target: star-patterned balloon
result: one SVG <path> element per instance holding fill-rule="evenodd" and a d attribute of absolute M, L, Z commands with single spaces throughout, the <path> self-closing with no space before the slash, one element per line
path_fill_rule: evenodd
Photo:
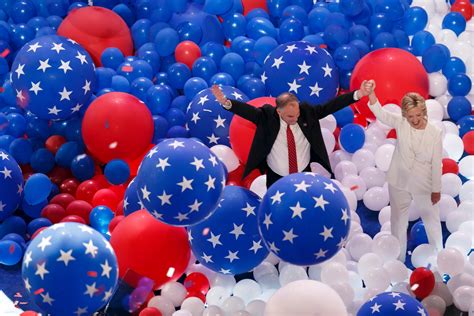
<path fill-rule="evenodd" d="M 332 180 L 314 173 L 295 173 L 282 178 L 273 184 L 266 193 L 260 206 L 258 214 L 259 228 L 266 245 L 272 252 L 284 261 L 297 265 L 310 265 L 320 263 L 327 260 L 333 256 L 342 248 L 348 235 L 350 226 L 350 210 L 346 199 L 342 191 Z"/>
<path fill-rule="evenodd" d="M 139 210 L 145 209 L 145 208 L 142 202 L 140 201 L 136 178 L 134 178 L 129 184 L 125 192 L 124 197 L 123 203 L 124 215 L 127 216 L 132 213 Z"/>
<path fill-rule="evenodd" d="M 375 296 L 362 305 L 357 313 L 357 316 L 372 316 L 376 315 L 391 316 L 428 316 L 428 313 L 421 303 L 415 298 L 404 293 L 394 292 L 385 292 Z"/>
<path fill-rule="evenodd" d="M 331 55 L 327 50 L 318 47 L 310 43 L 303 41 L 284 43 L 275 49 L 267 56 L 263 67 L 264 71 L 260 79 L 266 84 L 267 90 L 272 96 L 276 97 L 284 92 L 290 92 L 296 95 L 300 101 L 304 101 L 314 104 L 321 104 L 326 102 L 335 97 L 337 93 L 339 85 L 339 73 Z"/>
<path fill-rule="evenodd" d="M 141 163 L 135 180 L 137 184 L 139 197 L 145 208 L 156 218 L 168 224 L 178 226 L 186 226 L 195 224 L 210 216 L 216 208 L 225 184 L 225 174 L 223 165 L 216 156 L 202 143 L 194 139 L 175 138 L 162 141 L 150 150 Z"/>
<path fill-rule="evenodd" d="M 219 104 L 212 93 L 210 88 L 201 91 L 194 97 L 187 110 L 186 117 L 186 126 L 191 136 L 199 139 L 205 144 L 211 147 L 218 144 L 226 145 L 230 147 L 229 132 L 230 125 L 233 115 L 233 113 L 224 109 L 220 103 Z M 228 86 L 220 87 L 227 98 L 245 102 L 249 100 L 245 94 L 236 88 Z"/>
<path fill-rule="evenodd" d="M 97 231 L 86 225 L 75 223 L 58 223 L 40 232 L 31 242 L 25 252 L 22 267 L 22 276 L 25 287 L 33 301 L 46 313 L 54 315 L 91 315 L 107 303 L 112 296 L 116 287 L 118 278 L 118 268 L 116 256 L 109 242 Z"/>
<path fill-rule="evenodd" d="M 14 158 L 4 151 L 0 149 L 0 221 L 2 221 L 11 215 L 19 206 L 22 200 L 23 186 L 23 177 L 22 172 L 18 164 Z"/>
<path fill-rule="evenodd" d="M 190 241 L 192 250 L 196 258 L 205 266 L 212 270 L 225 274 L 238 274 L 250 271 L 261 263 L 267 256 L 269 252 L 264 245 L 258 230 L 257 213 L 260 202 L 259 197 L 254 193 L 244 188 L 237 186 L 226 186 L 216 211 L 206 220 L 198 224 L 188 228 L 188 237 Z"/>
<path fill-rule="evenodd" d="M 95 82 L 94 64 L 90 56 L 81 46 L 71 39 L 54 35 L 49 35 L 34 39 L 25 45 L 18 53 L 12 65 L 11 81 L 16 94 L 17 105 L 30 111 L 42 119 L 66 119 L 79 112 L 91 97 Z"/>

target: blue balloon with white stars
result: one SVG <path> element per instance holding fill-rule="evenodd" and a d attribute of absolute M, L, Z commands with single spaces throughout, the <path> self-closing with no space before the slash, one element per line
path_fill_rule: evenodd
<path fill-rule="evenodd" d="M 31 242 L 26 250 L 22 265 L 22 276 L 25 287 L 33 301 L 46 313 L 54 315 L 91 315 L 107 303 L 114 293 L 118 278 L 118 266 L 116 256 L 109 242 L 97 231 L 86 225 L 75 223 L 60 223 L 49 227 L 38 234 Z"/>
<path fill-rule="evenodd" d="M 323 176 L 313 173 L 295 173 L 284 177 L 273 184 L 268 190 L 263 199 L 258 212 L 258 220 L 261 234 L 268 248 L 276 255 L 284 261 L 297 265 L 311 265 L 323 262 L 331 258 L 342 248 L 348 235 L 350 226 L 350 210 L 345 196 L 335 182 Z"/>
<path fill-rule="evenodd" d="M 23 184 L 23 177 L 21 169 L 15 159 L 3 150 L 0 150 L 0 218 L 0 222 L 10 216 L 19 206 L 22 200 Z"/>
<path fill-rule="evenodd" d="M 139 198 L 137 184 L 135 177 L 129 184 L 125 192 L 124 196 L 123 205 L 124 215 L 127 216 L 136 211 L 140 210 L 145 209 L 144 205 L 142 203 Z"/>
<path fill-rule="evenodd" d="M 394 292 L 384 292 L 373 297 L 362 305 L 357 313 L 357 316 L 381 315 L 388 316 L 428 316 L 428 312 L 418 300 L 404 293 Z"/>
<path fill-rule="evenodd" d="M 233 117 L 233 113 L 223 108 L 217 101 L 212 93 L 210 88 L 201 91 L 195 95 L 188 107 L 186 115 L 186 125 L 191 137 L 199 138 L 202 142 L 210 147 L 218 144 L 225 145 L 230 147 L 229 132 L 230 124 Z M 250 99 L 242 92 L 234 87 L 226 86 L 220 87 L 227 98 L 243 102 L 247 102 Z"/>
<path fill-rule="evenodd" d="M 308 42 L 300 41 L 283 44 L 279 46 L 270 53 L 265 60 L 261 79 L 265 84 L 270 95 L 276 97 L 282 93 L 287 92 L 293 93 L 298 97 L 300 101 L 305 101 L 312 104 L 321 104 L 330 100 L 336 96 L 339 86 L 339 73 L 332 57 L 327 50 L 318 47 Z"/>
<path fill-rule="evenodd" d="M 226 274 L 238 274 L 250 271 L 261 263 L 267 256 L 269 252 L 264 245 L 258 230 L 257 213 L 260 202 L 259 197 L 254 193 L 244 188 L 237 186 L 226 186 L 216 211 L 206 220 L 198 224 L 188 228 L 188 234 L 192 250 L 197 259 L 205 266 L 214 271 Z"/>
<path fill-rule="evenodd" d="M 17 105 L 30 111 L 42 119 L 66 119 L 79 112 L 91 97 L 95 82 L 95 68 L 91 57 L 81 46 L 71 39 L 54 35 L 49 35 L 34 39 L 25 45 L 18 53 L 12 65 L 12 71 L 11 75 L 12 85 L 15 90 Z"/>
<path fill-rule="evenodd" d="M 195 224 L 203 220 L 212 214 L 216 208 L 225 185 L 225 173 L 224 168 L 215 154 L 202 143 L 193 139 L 174 138 L 164 140 L 150 150 L 140 165 L 136 179 L 139 197 L 146 209 L 157 219 L 168 224 L 178 226 L 186 226 Z"/>

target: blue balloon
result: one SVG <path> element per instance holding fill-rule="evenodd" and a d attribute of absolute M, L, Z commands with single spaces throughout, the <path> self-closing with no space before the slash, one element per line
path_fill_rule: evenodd
<path fill-rule="evenodd" d="M 347 30 L 339 25 L 335 24 L 330 24 L 332 25 L 327 26 L 324 31 L 324 40 L 326 41 L 327 45 L 330 49 L 334 50 L 338 47 L 343 44 L 346 44 L 349 40 L 349 34 Z"/>
<path fill-rule="evenodd" d="M 147 93 L 146 104 L 150 110 L 153 115 L 157 114 L 161 114 L 165 113 L 168 109 L 170 105 L 171 101 L 171 95 L 169 91 L 165 87 L 161 85 L 154 85 L 148 89 Z"/>
<path fill-rule="evenodd" d="M 131 33 L 134 44 L 134 47 L 141 47 L 141 46 L 149 41 L 150 28 L 152 24 L 150 20 L 146 19 L 139 19 L 132 25 L 131 29 Z"/>
<path fill-rule="evenodd" d="M 189 137 L 189 133 L 184 126 L 172 126 L 167 132 L 166 137 L 169 138 L 187 138 Z"/>
<path fill-rule="evenodd" d="M 117 284 L 118 274 L 118 266 L 116 257 L 109 242 L 98 232 L 86 225 L 75 223 L 60 223 L 45 229 L 31 242 L 25 252 L 22 268 L 22 276 L 32 301 L 46 313 L 66 315 L 72 315 L 80 309 L 93 313 L 109 302 Z M 34 295 L 35 289 L 43 288 L 41 295 Z M 68 284 L 68 290 L 64 291 L 64 284 Z"/>
<path fill-rule="evenodd" d="M 186 112 L 189 104 L 189 102 L 185 96 L 176 96 L 171 103 L 171 107 L 174 108 L 180 109 L 181 111 Z"/>
<path fill-rule="evenodd" d="M 308 15 L 308 25 L 311 32 L 314 33 L 322 32 L 328 24 L 328 18 L 330 14 L 329 10 L 323 7 L 317 7 L 313 9 L 312 9 L 310 13 Z"/>
<path fill-rule="evenodd" d="M 359 51 L 356 46 L 350 45 L 340 45 L 335 51 L 333 55 L 334 60 L 339 69 L 344 70 L 352 70 L 360 59 L 360 55 Z"/>
<path fill-rule="evenodd" d="M 428 16 L 426 12 L 423 8 L 419 7 L 410 7 L 405 13 L 403 17 L 403 23 L 405 32 L 409 35 L 413 35 L 418 32 L 424 29 L 428 21 Z"/>
<path fill-rule="evenodd" d="M 137 53 L 137 56 L 142 60 L 149 64 L 151 66 L 152 72 L 157 71 L 160 67 L 160 57 L 158 53 L 154 49 L 152 50 L 139 49 Z"/>
<path fill-rule="evenodd" d="M 386 32 L 379 32 L 375 37 L 372 44 L 372 49 L 374 50 L 382 48 L 397 47 L 398 47 L 397 43 L 394 36 L 390 33 Z"/>
<path fill-rule="evenodd" d="M 215 61 L 211 57 L 203 56 L 195 60 L 192 67 L 192 75 L 195 77 L 199 77 L 203 79 L 208 83 L 213 75 L 217 73 L 217 67 Z"/>
<path fill-rule="evenodd" d="M 198 25 L 194 23 L 190 22 L 183 22 L 176 27 L 176 29 L 179 35 L 180 41 L 190 40 L 198 44 L 200 43 L 202 38 L 203 34 L 202 28 Z"/>
<path fill-rule="evenodd" d="M 221 15 L 225 13 L 231 9 L 233 5 L 233 0 L 205 0 L 205 3 L 203 9 L 206 13 L 217 15 Z"/>
<path fill-rule="evenodd" d="M 279 40 L 280 43 L 284 43 L 296 41 L 300 40 L 305 36 L 304 32 L 303 23 L 296 19 L 291 18 L 284 20 L 281 25 L 278 36 Z"/>
<path fill-rule="evenodd" d="M 46 200 L 50 193 L 52 184 L 50 179 L 45 175 L 41 173 L 36 173 L 29 177 L 25 184 L 24 191 L 24 197 L 27 203 L 34 205 Z"/>
<path fill-rule="evenodd" d="M 364 0 L 341 0 L 339 4 L 340 10 L 342 13 L 348 16 L 355 16 L 362 12 L 364 4 Z"/>
<path fill-rule="evenodd" d="M 18 216 L 5 216 L 7 217 L 3 217 L 3 221 L 0 225 L 0 238 L 1 238 L 6 235 L 11 233 L 15 233 L 21 235 L 21 236 L 25 236 L 26 232 L 26 223 L 24 219 Z"/>
<path fill-rule="evenodd" d="M 458 121 L 457 120 L 456 124 L 459 128 L 459 135 L 461 138 L 467 133 L 470 131 L 474 130 L 474 115 L 469 115 L 465 116 Z"/>
<path fill-rule="evenodd" d="M 170 127 L 175 126 L 184 126 L 185 122 L 185 115 L 183 111 L 179 109 L 175 108 L 169 108 L 164 115 L 164 116 L 168 122 Z"/>
<path fill-rule="evenodd" d="M 99 205 L 101 206 L 97 206 L 92 209 L 89 215 L 90 225 L 95 229 L 103 234 L 107 234 L 109 230 L 108 229 L 111 220 L 113 219 L 114 215 L 113 211 L 108 207 L 107 206 Z"/>
<path fill-rule="evenodd" d="M 352 21 L 347 17 L 343 14 L 337 11 L 335 12 L 331 12 L 328 17 L 328 23 L 329 25 L 333 24 L 338 25 L 342 27 L 347 30 L 348 29 L 353 25 Z"/>
<path fill-rule="evenodd" d="M 98 67 L 95 71 L 96 83 L 95 87 L 93 91 L 96 93 L 104 89 L 110 88 L 112 76 L 116 74 L 114 70 L 110 68 Z"/>
<path fill-rule="evenodd" d="M 290 5 L 290 0 L 273 0 L 267 2 L 268 10 L 271 16 L 275 18 L 279 18 L 282 17 L 283 11 L 286 7 Z"/>
<path fill-rule="evenodd" d="M 48 150 L 44 148 L 40 148 L 33 153 L 31 157 L 30 162 L 32 169 L 36 172 L 43 173 L 45 174 L 50 172 L 53 168 L 55 164 L 54 155 Z"/>
<path fill-rule="evenodd" d="M 446 15 L 445 15 L 443 20 L 442 23 L 442 28 L 445 29 L 449 29 L 456 33 L 457 37 L 458 36 L 463 32 L 465 31 L 466 27 L 466 21 L 462 14 L 458 12 L 451 12 Z"/>
<path fill-rule="evenodd" d="M 38 138 L 44 140 L 46 140 L 50 135 L 51 137 L 51 132 L 49 126 L 49 122 L 45 120 L 43 120 L 37 117 L 32 113 L 31 112 L 27 112 L 26 116 L 27 124 L 27 128 L 26 133 L 29 137 L 30 138 Z"/>
<path fill-rule="evenodd" d="M 452 76 L 458 73 L 465 73 L 466 71 L 466 67 L 464 61 L 457 57 L 450 57 L 442 69 L 442 72 L 445 77 L 449 80 Z"/>
<path fill-rule="evenodd" d="M 123 92 L 128 93 L 130 90 L 130 84 L 127 78 L 121 75 L 113 75 L 111 81 L 111 89 L 113 89 L 113 91 L 119 92 Z"/>
<path fill-rule="evenodd" d="M 295 173 L 278 180 L 268 190 L 263 199 L 258 212 L 258 221 L 261 234 L 266 246 L 278 257 L 287 262 L 298 265 L 309 265 L 323 262 L 331 258 L 342 248 L 343 244 L 349 233 L 350 217 L 350 211 L 347 201 L 339 187 L 332 180 L 316 174 L 308 173 Z"/>
<path fill-rule="evenodd" d="M 450 55 L 449 49 L 442 44 L 436 44 L 426 49 L 422 56 L 422 61 L 423 65 L 428 73 L 436 72 L 442 69 L 449 59 Z"/>
<path fill-rule="evenodd" d="M 12 25 L 10 35 L 10 43 L 12 47 L 15 51 L 20 49 L 20 48 L 24 47 L 24 45 L 35 38 L 35 30 L 31 27 L 25 24 L 15 24 L 17 25 Z"/>
<path fill-rule="evenodd" d="M 184 87 L 185 82 L 191 77 L 191 72 L 189 68 L 184 64 L 180 63 L 174 63 L 174 64 L 170 66 L 167 72 L 168 76 L 168 80 L 171 87 L 177 89 L 183 89 Z"/>
<path fill-rule="evenodd" d="M 268 12 L 261 8 L 256 8 L 251 10 L 246 14 L 246 17 L 248 21 L 249 21 L 256 17 L 261 17 L 269 20 L 270 18 Z"/>
<path fill-rule="evenodd" d="M 148 211 L 156 218 L 171 225 L 186 226 L 198 223 L 206 218 L 215 211 L 224 187 L 224 170 L 217 157 L 204 145 L 194 140 L 181 138 L 166 139 L 150 150 L 142 162 L 136 178 L 140 199 Z M 181 170 L 176 174 L 175 170 Z"/>
<path fill-rule="evenodd" d="M 171 18 L 172 14 L 173 13 L 171 9 L 167 4 L 168 1 L 164 0 L 159 0 L 155 2 L 154 2 L 150 17 L 151 22 L 167 22 Z"/>
<path fill-rule="evenodd" d="M 14 157 L 17 162 L 21 164 L 25 164 L 29 163 L 33 152 L 32 142 L 28 139 L 21 138 L 17 138 L 11 142 L 9 149 L 10 154 Z"/>
<path fill-rule="evenodd" d="M 369 5 L 365 4 L 363 4 L 363 6 L 362 10 L 359 14 L 352 17 L 352 19 L 356 25 L 363 25 L 368 26 L 370 22 L 370 16 L 371 18 L 373 12 Z"/>
<path fill-rule="evenodd" d="M 20 105 L 33 113 L 41 119 L 65 119 L 73 115 L 78 104 L 85 104 L 91 96 L 95 83 L 95 79 L 93 61 L 87 52 L 79 45 L 59 36 L 44 36 L 28 43 L 18 53 L 12 65 L 13 74 L 12 79 L 12 87 L 18 91 L 17 100 Z"/>
<path fill-rule="evenodd" d="M 388 16 L 386 14 L 382 13 L 375 13 L 375 14 L 371 16 L 369 24 L 369 29 L 371 33 L 371 37 L 374 38 L 380 33 L 385 32 L 391 32 L 392 28 L 392 23 Z"/>
<path fill-rule="evenodd" d="M 205 89 L 209 87 L 208 86 L 207 82 L 203 79 L 198 77 L 191 77 L 191 78 L 187 80 L 184 86 L 184 94 L 189 101 L 193 99 L 196 94 Z"/>
<path fill-rule="evenodd" d="M 8 266 L 12 266 L 20 262 L 23 256 L 23 250 L 21 246 L 21 245 L 14 241 L 10 240 L 0 240 L 0 264 L 2 264 Z"/>
<path fill-rule="evenodd" d="M 102 52 L 101 57 L 101 62 L 104 68 L 105 67 L 110 68 L 114 70 L 117 70 L 118 66 L 122 63 L 124 62 L 124 56 L 121 50 L 117 48 L 113 47 L 108 47 Z"/>
<path fill-rule="evenodd" d="M 1 240 L 9 240 L 14 241 L 18 244 L 24 249 L 26 245 L 24 237 L 21 236 L 21 235 L 14 233 L 9 233 L 2 237 Z"/>
<path fill-rule="evenodd" d="M 466 96 L 469 92 L 471 90 L 472 84 L 471 79 L 467 75 L 462 73 L 458 73 L 450 77 L 448 81 L 448 92 L 453 96 Z"/>
<path fill-rule="evenodd" d="M 109 161 L 105 167 L 104 172 L 105 177 L 106 177 L 109 182 L 115 185 L 122 184 L 126 182 L 130 176 L 130 169 L 128 164 L 124 161 L 120 159 L 115 159 L 110 161 Z"/>
<path fill-rule="evenodd" d="M 137 183 L 135 179 L 133 179 L 129 184 L 125 192 L 124 197 L 123 207 L 124 211 L 124 215 L 127 216 L 134 212 L 139 210 L 144 209 L 144 207 L 139 198 L 138 192 L 137 189 Z"/>
<path fill-rule="evenodd" d="M 428 311 L 423 306 L 417 299 L 405 293 L 393 292 L 383 292 L 385 293 L 378 294 L 374 297 L 364 303 L 357 312 L 357 316 L 366 316 L 373 315 L 375 311 L 380 311 L 379 314 L 386 316 L 395 316 L 424 315 L 428 315 Z"/>
<path fill-rule="evenodd" d="M 359 149 L 364 145 L 365 139 L 365 133 L 363 127 L 358 124 L 352 124 L 354 123 L 345 125 L 342 129 L 339 136 L 340 144 L 348 153 L 353 153 Z"/>
<path fill-rule="evenodd" d="M 284 20 L 290 18 L 299 20 L 303 25 L 307 25 L 308 23 L 308 15 L 304 8 L 298 5 L 290 5 L 283 10 L 282 16 L 282 20 Z"/>
<path fill-rule="evenodd" d="M 203 56 L 207 56 L 213 59 L 216 65 L 220 65 L 221 60 L 224 55 L 226 54 L 224 46 L 220 44 L 212 42 L 208 42 L 201 47 L 201 52 Z"/>
<path fill-rule="evenodd" d="M 4 150 L 4 151 L 8 152 L 11 144 L 15 138 L 10 135 L 3 135 L 1 136 L 0 137 L 0 149 Z"/>
<path fill-rule="evenodd" d="M 95 172 L 95 166 L 94 161 L 92 157 L 86 154 L 80 154 L 75 157 L 71 162 L 70 166 L 72 173 L 78 180 L 83 181 L 90 179 L 94 176 Z"/>
<path fill-rule="evenodd" d="M 357 39 L 350 41 L 349 45 L 356 47 L 359 53 L 360 58 L 361 58 L 370 52 L 370 48 L 369 47 L 364 41 Z"/>
<path fill-rule="evenodd" d="M 210 87 L 197 94 L 192 101 L 186 114 L 186 122 L 190 135 L 199 139 L 205 144 L 210 147 L 220 144 L 230 146 L 229 137 L 229 133 L 230 123 L 233 117 L 233 113 L 224 109 L 216 100 L 212 93 Z M 223 85 L 222 90 L 226 97 L 246 103 L 249 99 L 243 92 L 235 88 Z"/>
<path fill-rule="evenodd" d="M 370 32 L 368 28 L 362 25 L 353 25 L 349 30 L 349 37 L 350 41 L 356 40 L 360 40 L 364 42 L 368 45 L 370 45 L 371 41 L 371 37 Z"/>
<path fill-rule="evenodd" d="M 419 220 L 412 227 L 410 231 L 410 240 L 414 245 L 415 247 L 422 244 L 427 244 L 428 242 L 428 238 L 425 229 L 423 221 Z"/>
<path fill-rule="evenodd" d="M 76 142 L 72 141 L 64 143 L 61 147 L 60 147 L 56 153 L 55 158 L 55 160 L 58 165 L 63 167 L 70 168 L 72 162 L 75 157 L 83 153 L 83 149 L 81 145 Z"/>
<path fill-rule="evenodd" d="M 250 77 L 250 78 L 244 80 L 238 87 L 244 94 L 248 96 L 249 99 L 254 99 L 260 97 L 262 97 L 266 95 L 265 84 L 259 79 Z"/>
<path fill-rule="evenodd" d="M 258 230 L 257 215 L 258 208 L 260 203 L 259 198 L 256 194 L 244 188 L 236 186 L 226 186 L 223 192 L 219 205 L 214 213 L 204 221 L 189 228 L 188 231 L 192 251 L 201 264 L 214 271 L 226 274 L 240 274 L 251 270 L 260 264 L 268 254 L 268 250 L 264 246 Z"/>
<path fill-rule="evenodd" d="M 244 73 L 244 66 L 245 64 L 243 59 L 240 55 L 231 52 L 224 55 L 221 61 L 220 66 L 221 71 L 222 71 L 231 75 L 234 80 L 237 81 L 240 76 Z"/>
<path fill-rule="evenodd" d="M 351 107 L 346 107 L 342 109 L 338 111 L 337 111 L 333 114 L 339 127 L 344 127 L 351 123 L 353 123 L 354 119 L 354 113 Z"/>
<path fill-rule="evenodd" d="M 449 116 L 453 121 L 457 121 L 471 113 L 471 104 L 469 100 L 464 96 L 454 96 L 449 102 L 447 106 L 447 111 Z"/>
<path fill-rule="evenodd" d="M 233 86 L 235 85 L 235 81 L 231 75 L 227 73 L 221 72 L 219 73 L 217 73 L 211 77 L 209 84 L 212 85 Z"/>
<path fill-rule="evenodd" d="M 311 35 L 307 35 L 301 40 L 310 43 L 317 46 L 321 46 L 321 45 L 325 44 L 324 41 L 323 37 L 319 34 L 309 34 Z"/>
<path fill-rule="evenodd" d="M 413 36 L 411 44 L 415 56 L 422 56 L 425 51 L 430 47 L 435 44 L 435 40 L 434 36 L 430 33 L 426 31 L 419 31 Z"/>
<path fill-rule="evenodd" d="M 46 199 L 36 204 L 32 205 L 27 202 L 24 198 L 21 204 L 21 208 L 25 214 L 31 218 L 37 218 L 41 216 L 42 209 L 47 205 L 48 205 L 48 200 Z M 51 191 L 49 196 L 47 197 L 51 196 Z"/>
<path fill-rule="evenodd" d="M 27 233 L 29 236 L 33 236 L 34 233 L 39 229 L 43 227 L 48 227 L 52 225 L 52 223 L 49 219 L 41 217 L 40 218 L 36 218 L 29 223 L 28 222 L 27 229 Z"/>
<path fill-rule="evenodd" d="M 232 40 L 236 37 L 245 35 L 246 31 L 246 26 L 247 24 L 246 19 L 243 15 L 238 13 L 234 13 L 233 15 L 226 17 L 223 23 L 223 28 L 225 37 L 229 40 Z"/>
<path fill-rule="evenodd" d="M 135 21 L 135 17 L 134 14 L 127 5 L 126 5 L 122 3 L 120 4 L 115 5 L 112 10 L 113 11 L 121 17 L 125 22 L 129 28 L 132 26 Z"/>
<path fill-rule="evenodd" d="M 238 42 L 236 45 L 231 45 L 231 50 L 235 52 L 243 58 L 246 63 L 255 61 L 255 54 L 254 50 L 255 42 L 253 39 L 248 39 L 248 38 Z"/>
<path fill-rule="evenodd" d="M 140 100 L 145 102 L 147 97 L 147 92 L 149 88 L 153 87 L 153 83 L 150 79 L 143 77 L 139 77 L 132 81 L 130 85 L 130 93 L 140 99 Z"/>
<path fill-rule="evenodd" d="M 396 42 L 397 47 L 400 48 L 404 47 L 409 46 L 409 40 L 408 35 L 404 32 L 406 31 L 396 29 L 392 31 L 392 35 L 393 35 Z"/>
<path fill-rule="evenodd" d="M 43 27 L 49 26 L 48 22 L 45 18 L 41 17 L 34 17 L 27 22 L 27 25 L 32 28 L 37 32 Z M 35 36 L 38 37 L 38 34 Z"/>
<path fill-rule="evenodd" d="M 11 113 L 6 116 L 8 121 L 7 126 L 5 133 L 10 135 L 14 137 L 19 137 L 23 136 L 26 131 L 27 123 L 27 122 L 23 115 L 16 113 Z"/>

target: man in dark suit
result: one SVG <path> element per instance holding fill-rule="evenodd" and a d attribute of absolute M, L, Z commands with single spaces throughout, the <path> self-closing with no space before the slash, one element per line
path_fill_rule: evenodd
<path fill-rule="evenodd" d="M 217 100 L 224 108 L 245 119 L 252 122 L 256 125 L 256 130 L 249 154 L 243 177 L 247 176 L 252 170 L 258 168 L 262 173 L 267 172 L 267 178 L 266 182 L 267 188 L 282 177 L 297 172 L 310 171 L 310 162 L 317 162 L 333 175 L 322 136 L 319 120 L 345 107 L 369 94 L 371 85 L 365 80 L 359 90 L 338 96 L 325 104 L 317 106 L 312 106 L 305 102 L 300 103 L 296 96 L 288 92 L 283 93 L 276 98 L 276 108 L 266 104 L 260 108 L 234 100 L 227 99 L 218 86 L 214 84 L 212 91 Z"/>

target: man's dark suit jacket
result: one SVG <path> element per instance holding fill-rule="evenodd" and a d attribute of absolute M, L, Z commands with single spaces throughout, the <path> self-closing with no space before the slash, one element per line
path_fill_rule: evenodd
<path fill-rule="evenodd" d="M 252 170 L 258 168 L 263 174 L 267 169 L 266 157 L 270 152 L 278 134 L 280 127 L 280 119 L 275 107 L 267 104 L 259 108 L 235 100 L 231 100 L 233 106 L 228 110 L 247 120 L 253 122 L 256 126 L 256 130 L 249 154 L 246 167 L 243 174 L 243 178 L 249 174 Z M 309 143 L 311 148 L 310 162 L 316 162 L 320 164 L 334 176 L 332 172 L 328 156 L 322 136 L 319 120 L 355 102 L 354 96 L 355 90 L 353 92 L 341 95 L 322 105 L 312 106 L 304 102 L 300 103 L 300 115 L 298 120 L 298 124 Z"/>

